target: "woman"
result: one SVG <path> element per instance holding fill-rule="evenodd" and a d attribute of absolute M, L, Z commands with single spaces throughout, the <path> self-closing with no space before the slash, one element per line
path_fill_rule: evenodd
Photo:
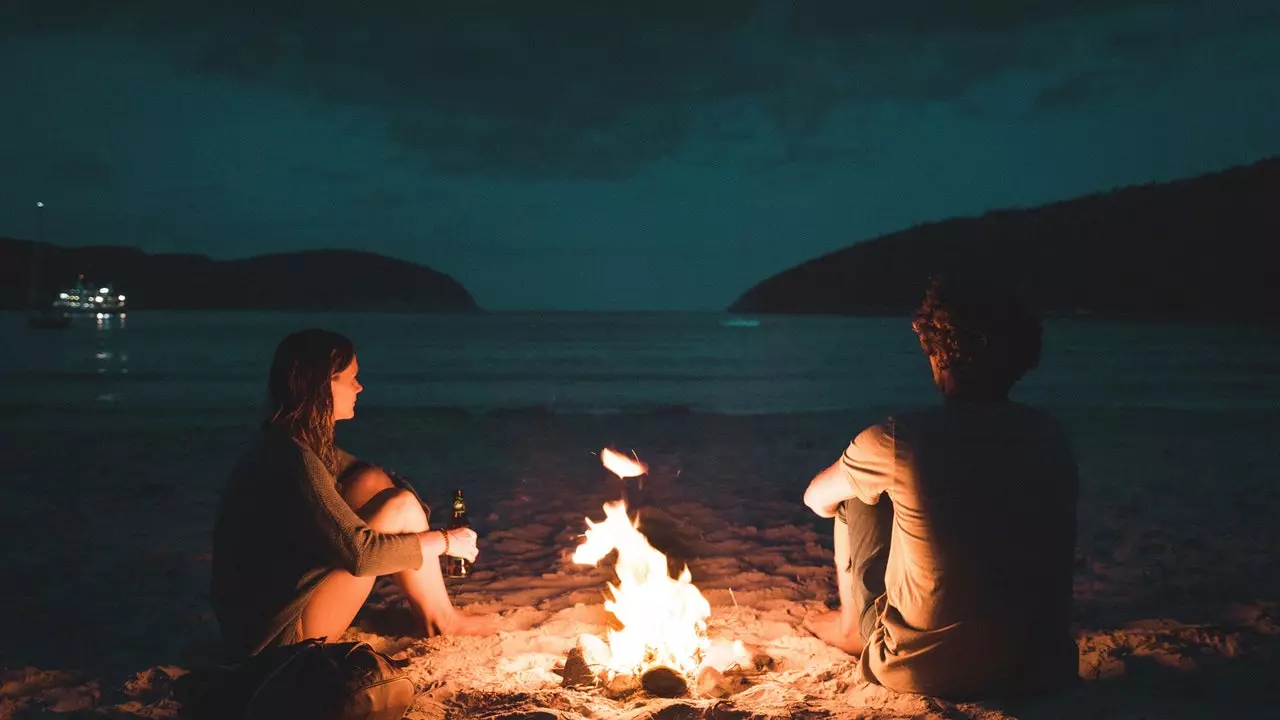
<path fill-rule="evenodd" d="M 357 378 L 359 368 L 352 342 L 339 334 L 311 328 L 288 336 L 278 345 L 269 374 L 269 415 L 255 444 L 238 462 L 219 504 L 215 526 L 211 594 L 213 606 L 229 649 L 238 656 L 253 655 L 265 648 L 323 636 L 334 642 L 347 629 L 372 589 L 376 576 L 390 574 L 403 591 L 425 634 L 464 634 L 477 631 L 477 620 L 454 609 L 447 594 L 439 565 L 441 554 L 475 560 L 477 535 L 470 529 L 430 530 L 428 510 L 409 486 L 396 482 L 378 467 L 359 461 L 334 445 L 334 422 L 353 418 L 356 399 L 362 388 Z"/>

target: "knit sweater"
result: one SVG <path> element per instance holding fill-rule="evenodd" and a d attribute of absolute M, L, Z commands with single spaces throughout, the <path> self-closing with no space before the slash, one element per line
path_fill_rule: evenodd
<path fill-rule="evenodd" d="M 339 494 L 336 480 L 313 451 L 297 443 L 279 428 L 267 427 L 233 470 L 218 506 L 214 532 L 211 599 L 228 650 L 235 658 L 256 654 L 266 647 L 300 641 L 300 616 L 315 589 L 330 572 L 338 568 L 357 576 L 384 575 L 420 567 L 424 561 L 416 534 L 385 534 L 370 529 Z"/>

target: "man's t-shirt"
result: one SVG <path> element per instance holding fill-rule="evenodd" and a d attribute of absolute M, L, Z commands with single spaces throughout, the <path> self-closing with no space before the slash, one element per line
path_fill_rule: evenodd
<path fill-rule="evenodd" d="M 877 603 L 878 620 L 859 662 L 864 678 L 898 691 L 954 697 L 1040 691 L 1069 684 L 1077 675 L 1077 651 L 1070 628 L 1078 471 L 1066 434 L 1048 414 L 1019 404 L 951 402 L 939 407 L 901 415 L 863 431 L 848 447 L 841 461 L 856 499 L 873 505 L 886 493 L 895 507 L 885 595 Z"/>

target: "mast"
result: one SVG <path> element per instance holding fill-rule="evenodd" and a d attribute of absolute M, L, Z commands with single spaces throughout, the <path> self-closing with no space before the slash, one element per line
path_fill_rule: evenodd
<path fill-rule="evenodd" d="M 43 277 L 43 249 L 42 245 L 43 237 L 44 203 L 39 200 L 36 204 L 37 226 L 37 231 L 35 239 L 31 247 L 31 255 L 29 273 L 29 289 L 27 303 L 27 310 L 32 311 L 40 310 L 39 293 Z"/>

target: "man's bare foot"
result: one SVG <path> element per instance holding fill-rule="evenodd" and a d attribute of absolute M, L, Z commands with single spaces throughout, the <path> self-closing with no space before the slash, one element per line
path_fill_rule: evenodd
<path fill-rule="evenodd" d="M 839 611 L 830 611 L 806 619 L 803 624 L 813 635 L 830 645 L 855 656 L 860 655 L 865 644 L 864 640 L 860 637 L 857 627 L 850 623 L 846 624 L 843 620 Z"/>
<path fill-rule="evenodd" d="M 462 610 L 452 609 L 447 615 L 426 620 L 426 637 L 444 636 L 476 636 L 493 634 L 496 630 L 496 624 L 493 618 L 489 616 L 471 614 Z"/>

